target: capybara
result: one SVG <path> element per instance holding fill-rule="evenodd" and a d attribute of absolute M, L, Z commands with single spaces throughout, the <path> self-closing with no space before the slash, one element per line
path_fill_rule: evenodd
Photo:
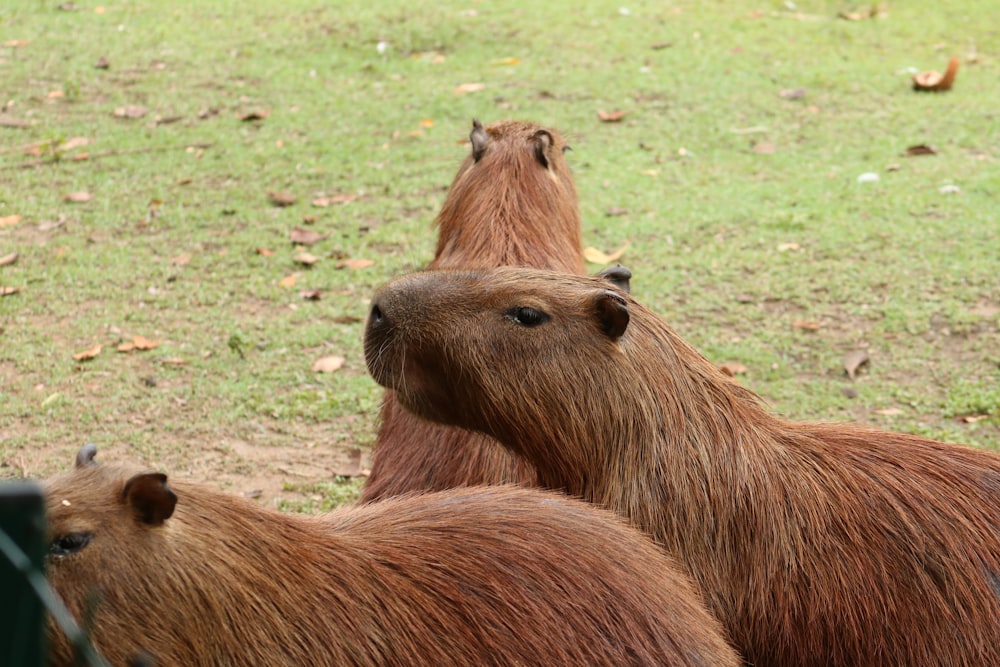
<path fill-rule="evenodd" d="M 439 231 L 437 249 L 429 269 L 473 269 L 512 265 L 583 273 L 581 227 L 576 188 L 565 156 L 566 142 L 557 131 L 529 122 L 503 121 L 484 126 L 474 119 L 470 138 L 471 151 L 460 167 L 436 221 Z M 361 497 L 365 502 L 416 490 L 440 490 L 457 486 L 508 482 L 534 485 L 536 476 L 532 467 L 483 434 L 421 421 L 400 408 L 391 391 L 385 393 L 370 474 Z"/>
<path fill-rule="evenodd" d="M 144 651 L 162 666 L 239 665 L 737 665 L 739 660 L 687 575 L 643 534 L 623 524 L 618 517 L 578 501 L 542 491 L 498 486 L 405 496 L 337 511 L 323 517 L 288 515 L 190 483 L 167 481 L 166 475 L 110 465 L 88 465 L 85 454 L 82 467 L 44 482 L 51 540 L 47 576 L 75 616 L 88 619 L 93 643 L 116 666 Z M 53 632 L 53 665 L 71 665 L 70 649 L 62 637 Z"/>
<path fill-rule="evenodd" d="M 423 417 L 488 433 L 535 465 L 542 485 L 562 490 L 618 512 L 649 533 L 686 566 L 749 665 L 1000 665 L 1000 456 L 983 450 L 849 424 L 792 423 L 770 414 L 759 397 L 720 371 L 659 318 L 625 294 L 594 278 L 506 267 L 484 272 L 426 272 L 398 278 L 375 295 L 364 341 L 369 368 L 377 381 L 396 390 L 402 405 Z"/>

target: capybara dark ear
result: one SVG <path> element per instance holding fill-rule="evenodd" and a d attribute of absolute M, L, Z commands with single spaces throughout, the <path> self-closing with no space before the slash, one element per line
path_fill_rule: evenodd
<path fill-rule="evenodd" d="M 538 129 L 532 137 L 534 144 L 534 151 L 536 159 L 543 167 L 548 168 L 550 163 L 549 156 L 549 152 L 553 143 L 553 138 L 551 133 L 547 130 L 543 129 Z"/>
<path fill-rule="evenodd" d="M 631 271 L 627 268 L 617 263 L 615 266 L 604 269 L 597 276 L 606 280 L 625 292 L 630 293 L 630 282 L 632 275 Z"/>
<path fill-rule="evenodd" d="M 595 300 L 595 313 L 599 324 L 607 336 L 613 341 L 617 341 L 626 331 L 630 318 L 626 299 L 619 293 L 608 290 L 604 290 L 598 294 Z"/>
<path fill-rule="evenodd" d="M 472 155 L 475 162 L 477 162 L 484 156 L 488 141 L 488 136 L 480 122 L 474 118 L 473 121 L 473 128 L 469 135 L 472 148 Z"/>
<path fill-rule="evenodd" d="M 97 446 L 93 443 L 86 443 L 78 452 L 75 461 L 75 468 L 81 468 L 89 466 L 96 466 L 97 462 L 94 458 L 97 452 Z"/>
<path fill-rule="evenodd" d="M 134 476 L 126 482 L 122 495 L 123 502 L 131 508 L 137 519 L 147 524 L 154 525 L 160 525 L 172 515 L 177 501 L 177 496 L 167 484 L 167 475 L 160 473 L 143 473 Z"/>

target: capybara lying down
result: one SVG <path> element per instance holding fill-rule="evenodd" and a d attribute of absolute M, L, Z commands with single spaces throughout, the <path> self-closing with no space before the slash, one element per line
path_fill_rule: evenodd
<path fill-rule="evenodd" d="M 978 449 L 848 424 L 791 423 L 769 414 L 759 397 L 719 371 L 647 308 L 598 279 L 533 270 L 507 268 L 480 272 L 424 272 L 395 279 L 375 295 L 364 341 L 369 368 L 378 382 L 395 390 L 403 406 L 426 418 L 488 433 L 536 466 L 540 482 L 614 510 L 648 532 L 686 566 L 749 665 L 1000 665 L 1000 456 Z"/>
<path fill-rule="evenodd" d="M 470 136 L 471 151 L 459 168 L 436 221 L 439 231 L 436 254 L 428 268 L 487 268 L 508 265 L 525 266 L 583 273 L 581 226 L 576 188 L 565 156 L 566 142 L 556 130 L 523 121 L 503 121 L 483 126 L 475 119 Z M 460 486 L 511 482 L 532 485 L 536 482 L 533 467 L 504 449 L 493 439 L 481 434 L 421 421 L 400 408 L 391 391 L 386 391 L 370 473 L 361 500 L 370 501 L 412 491 L 439 490 Z"/>
<path fill-rule="evenodd" d="M 511 487 L 484 487 L 400 498 L 336 511 L 324 517 L 289 516 L 201 486 L 111 465 L 86 465 L 92 455 L 85 452 L 76 470 L 44 482 L 51 540 L 47 577 L 78 619 L 90 618 L 92 642 L 115 665 L 123 665 L 141 651 L 163 666 L 238 665 L 736 665 L 739 661 L 689 579 L 644 535 L 622 524 L 616 516 L 556 494 Z M 71 651 L 64 638 L 53 632 L 53 665 L 72 665 Z"/>

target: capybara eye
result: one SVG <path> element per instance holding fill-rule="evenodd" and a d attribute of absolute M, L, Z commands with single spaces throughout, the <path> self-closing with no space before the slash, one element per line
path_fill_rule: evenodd
<path fill-rule="evenodd" d="M 548 314 L 533 308 L 527 307 L 515 307 L 507 312 L 507 317 L 516 323 L 526 327 L 534 327 L 548 322 L 550 318 Z"/>
<path fill-rule="evenodd" d="M 79 551 L 89 544 L 93 537 L 92 533 L 88 532 L 79 532 L 66 534 L 55 538 L 50 546 L 49 556 L 66 556 Z"/>

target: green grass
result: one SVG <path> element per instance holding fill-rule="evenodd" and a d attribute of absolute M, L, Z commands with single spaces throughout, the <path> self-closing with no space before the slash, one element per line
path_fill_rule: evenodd
<path fill-rule="evenodd" d="M 0 299 L 0 476 L 45 475 L 66 468 L 76 447 L 93 440 L 106 460 L 124 460 L 212 481 L 237 491 L 264 487 L 264 502 L 314 511 L 313 498 L 355 447 L 370 448 L 381 391 L 367 376 L 360 342 L 368 298 L 378 283 L 430 261 L 434 241 L 433 218 L 462 157 L 470 119 L 525 118 L 553 125 L 569 136 L 587 243 L 609 252 L 627 242 L 634 294 L 667 319 L 711 359 L 746 364 L 745 382 L 792 419 L 865 420 L 881 426 L 1000 450 L 1000 223 L 996 215 L 1000 178 L 999 6 L 991 0 L 892 3 L 883 18 L 851 22 L 835 16 L 862 6 L 839 2 L 734 2 L 472 3 L 438 2 L 118 3 L 67 12 L 34 0 L 10 0 L 0 10 L 0 73 L 6 117 L 30 122 L 30 128 L 0 127 L 0 216 L 21 215 L 20 223 L 0 228 L 0 256 L 17 251 L 17 263 L 0 268 L 0 285 L 21 289 Z M 955 89 L 945 94 L 917 94 L 909 88 L 910 68 L 942 70 L 952 54 L 963 58 Z M 297 225 L 330 235 L 308 250 L 321 259 L 311 270 L 295 264 L 288 233 Z M 871 360 L 853 383 L 843 373 L 844 353 L 868 348 Z M 150 352 L 117 353 L 114 347 L 137 334 L 163 342 Z M 331 375 L 311 372 L 312 361 L 330 353 L 346 357 L 345 366 Z M 316 209 L 309 202 L 321 194 L 355 195 L 349 203 Z M 286 209 L 270 205 L 267 192 L 287 189 L 300 199 Z M 112 114 L 129 103 L 148 108 L 145 118 L 126 120 Z M 374 259 L 368 269 L 336 269 L 338 258 Z M 308 464 L 304 482 L 285 487 L 289 467 Z M 907 146 L 934 144 L 935 156 L 902 157 Z M 75 362 L 72 355 L 99 343 L 104 351 L 91 361 Z M 621 123 L 599 123 L 601 109 L 629 112 Z M 88 203 L 67 203 L 62 196 L 77 190 L 94 194 Z M 482 92 L 457 95 L 457 85 L 483 82 Z M 243 122 L 238 117 L 254 109 L 268 112 L 264 120 Z M 82 148 L 60 149 L 74 136 L 93 140 Z M 303 300 L 302 289 L 322 289 L 321 301 Z M 878 183 L 857 183 L 863 172 L 879 173 Z M 41 156 L 10 149 L 38 143 Z M 797 100 L 778 95 L 798 87 L 806 93 Z M 801 320 L 820 323 L 816 332 L 795 327 Z M 104 55 L 110 68 L 92 67 Z"/>

